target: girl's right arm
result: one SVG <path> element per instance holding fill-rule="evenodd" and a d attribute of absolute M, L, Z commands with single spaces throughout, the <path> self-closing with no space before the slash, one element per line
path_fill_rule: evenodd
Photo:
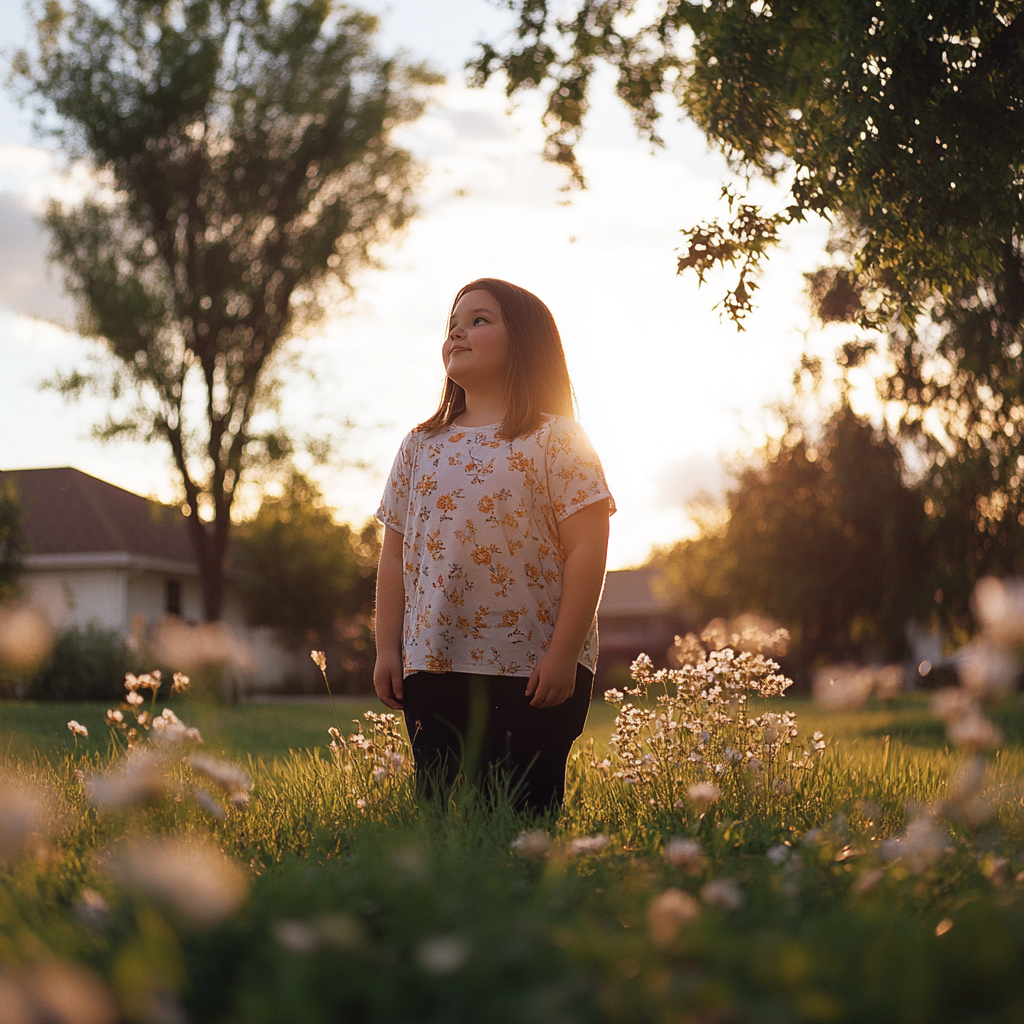
<path fill-rule="evenodd" d="M 401 711 L 403 698 L 401 644 L 404 609 L 403 548 L 403 535 L 385 526 L 377 575 L 375 626 L 377 654 L 373 676 L 374 687 L 379 698 L 384 704 Z"/>

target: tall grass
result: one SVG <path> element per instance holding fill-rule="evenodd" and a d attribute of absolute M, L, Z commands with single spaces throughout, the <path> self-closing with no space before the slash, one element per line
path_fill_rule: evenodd
<path fill-rule="evenodd" d="M 706 806 L 652 796 L 649 788 L 610 779 L 591 767 L 608 734 L 592 733 L 570 758 L 567 806 L 558 818 L 526 820 L 502 800 L 463 789 L 443 808 L 418 802 L 406 765 L 374 780 L 372 759 L 357 745 L 265 756 L 255 747 L 238 760 L 251 779 L 248 806 L 195 799 L 208 782 L 181 756 L 169 760 L 165 792 L 148 803 L 101 811 L 86 799 L 81 777 L 116 769 L 122 756 L 93 737 L 78 750 L 9 754 L 3 767 L 5 792 L 27 785 L 48 796 L 38 832 L 0 866 L 0 979 L 41 1000 L 32 984 L 44 967 L 100 985 L 121 1020 L 238 1022 L 417 1021 L 656 1022 L 698 1024 L 840 1021 L 898 1024 L 1010 1023 L 1024 1016 L 1024 801 L 1024 756 L 1018 743 L 1024 710 L 1018 697 L 997 713 L 1011 742 L 990 756 L 983 788 L 988 813 L 970 820 L 935 819 L 942 843 L 916 850 L 899 838 L 921 808 L 939 807 L 964 756 L 946 746 L 919 699 L 845 716 L 798 705 L 802 729 L 830 729 L 822 758 L 768 803 L 738 783 Z M 119 857 L 153 837 L 170 837 L 175 850 L 221 848 L 241 867 L 247 901 L 214 923 L 190 920 L 181 900 L 189 878 L 142 880 L 119 871 Z M 36 1019 L 101 1022 L 102 1016 L 57 1016 Z M 323 738 L 334 717 L 321 706 Z M 226 747 L 210 729 L 209 746 Z"/>

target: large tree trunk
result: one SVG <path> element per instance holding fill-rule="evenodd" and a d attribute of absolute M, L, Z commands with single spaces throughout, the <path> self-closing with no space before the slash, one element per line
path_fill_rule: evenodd
<path fill-rule="evenodd" d="M 218 621 L 222 618 L 226 581 L 226 567 L 228 543 L 228 528 L 226 524 L 215 523 L 205 524 L 194 511 L 189 518 L 191 536 L 200 572 L 200 578 L 203 601 L 203 619 L 209 622 Z"/>

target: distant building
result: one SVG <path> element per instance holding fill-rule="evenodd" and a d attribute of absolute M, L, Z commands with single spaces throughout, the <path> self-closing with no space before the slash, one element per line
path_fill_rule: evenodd
<path fill-rule="evenodd" d="M 44 610 L 58 630 L 93 625 L 126 635 L 147 632 L 170 615 L 194 623 L 202 618 L 200 575 L 188 531 L 188 521 L 179 509 L 157 503 L 70 467 L 0 472 L 0 487 L 13 480 L 23 511 L 27 545 L 22 582 L 29 600 Z M 269 630 L 247 628 L 243 606 L 228 582 L 223 619 L 249 645 L 253 667 L 241 682 L 252 688 L 271 686 L 301 667 L 294 655 L 277 647 Z"/>
<path fill-rule="evenodd" d="M 605 586 L 598 611 L 600 652 L 598 668 L 598 683 L 603 683 L 614 668 L 619 676 L 622 666 L 628 666 L 641 653 L 647 653 L 658 667 L 664 667 L 667 652 L 677 635 L 692 627 L 670 596 L 659 571 L 650 567 L 612 571 L 606 574 Z"/>

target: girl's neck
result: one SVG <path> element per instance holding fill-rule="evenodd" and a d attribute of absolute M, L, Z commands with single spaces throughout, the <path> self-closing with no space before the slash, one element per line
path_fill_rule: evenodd
<path fill-rule="evenodd" d="M 466 392 L 466 409 L 456 417 L 458 425 L 464 427 L 485 426 L 500 422 L 503 416 L 502 402 L 500 394 L 490 392 L 473 394 Z"/>

